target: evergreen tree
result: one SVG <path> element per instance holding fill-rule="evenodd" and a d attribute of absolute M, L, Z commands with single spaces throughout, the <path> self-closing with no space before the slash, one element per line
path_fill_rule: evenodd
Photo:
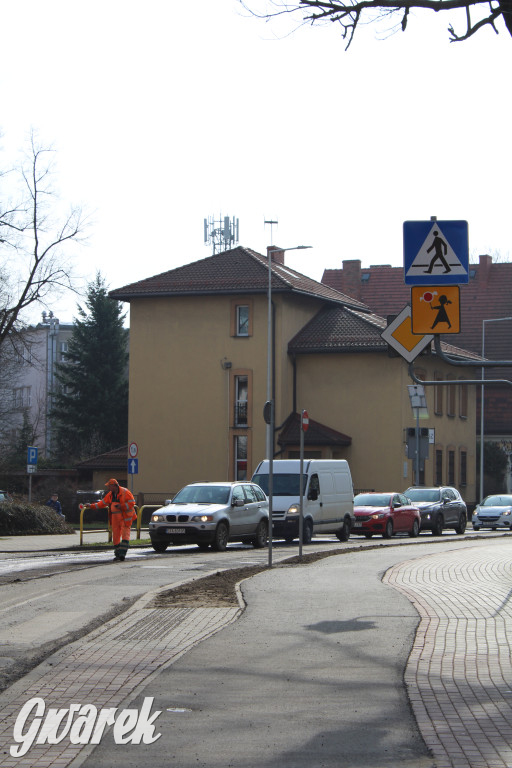
<path fill-rule="evenodd" d="M 82 459 L 123 446 L 128 441 L 128 332 L 123 326 L 124 317 L 121 305 L 108 297 L 103 278 L 98 273 L 94 282 L 88 285 L 86 304 L 87 311 L 78 305 L 79 319 L 76 319 L 66 355 L 66 361 L 58 364 L 56 376 L 60 390 L 55 393 L 53 415 L 56 427 L 57 454 L 61 462 L 68 464 L 77 459 Z"/>

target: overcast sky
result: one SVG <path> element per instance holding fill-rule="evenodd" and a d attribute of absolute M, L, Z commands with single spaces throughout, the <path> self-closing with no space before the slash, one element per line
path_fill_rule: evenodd
<path fill-rule="evenodd" d="M 2 163 L 21 149 L 31 127 L 57 150 L 59 191 L 64 199 L 94 212 L 88 245 L 77 254 L 76 271 L 86 285 L 99 269 L 112 289 L 206 257 L 212 252 L 203 242 L 204 217 L 235 216 L 240 221 L 240 244 L 264 252 L 272 237 L 264 219 L 279 220 L 272 240 L 281 247 L 309 244 L 313 249 L 288 253 L 287 264 L 320 281 L 324 268 L 341 267 L 344 259 L 360 259 L 363 265 L 403 265 L 402 223 L 406 220 L 467 219 L 471 256 L 492 252 L 510 258 L 512 237 L 510 190 L 512 175 L 510 72 L 512 40 L 500 20 L 498 36 L 489 26 L 465 43 L 450 44 L 447 28 L 451 20 L 463 31 L 465 18 L 419 11 L 411 14 L 407 32 L 386 37 L 386 26 L 362 26 L 347 53 L 338 26 L 293 28 L 291 19 L 265 23 L 247 15 L 237 0 L 197 0 L 193 2 L 112 0 L 13 0 L 2 4 L 2 42 L 0 48 Z M 76 298 L 63 296 L 53 308 L 63 322 L 76 315 Z"/>

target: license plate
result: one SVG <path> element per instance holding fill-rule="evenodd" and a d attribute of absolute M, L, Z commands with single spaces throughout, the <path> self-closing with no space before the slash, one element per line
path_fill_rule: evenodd
<path fill-rule="evenodd" d="M 362 527 L 363 525 L 363 523 L 358 521 L 355 521 L 353 527 L 355 528 Z"/>
<path fill-rule="evenodd" d="M 181 528 L 167 528 L 166 531 L 167 534 L 183 534 L 186 532 L 185 529 Z"/>

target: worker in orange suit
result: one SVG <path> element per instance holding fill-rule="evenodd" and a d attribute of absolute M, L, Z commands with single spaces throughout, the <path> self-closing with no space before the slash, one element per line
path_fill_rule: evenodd
<path fill-rule="evenodd" d="M 133 520 L 137 517 L 135 510 L 135 500 L 133 495 L 127 488 L 121 487 L 116 479 L 112 478 L 105 484 L 108 490 L 103 499 L 95 503 L 86 506 L 91 509 L 109 508 L 109 523 L 111 524 L 114 547 L 114 562 L 120 562 L 124 561 L 129 547 L 130 531 Z"/>

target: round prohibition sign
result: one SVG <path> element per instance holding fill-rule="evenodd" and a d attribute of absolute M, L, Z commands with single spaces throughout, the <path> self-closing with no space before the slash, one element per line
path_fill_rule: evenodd
<path fill-rule="evenodd" d="M 129 454 L 131 458 L 135 458 L 137 456 L 138 452 L 138 447 L 136 443 L 132 442 L 129 446 Z"/>

